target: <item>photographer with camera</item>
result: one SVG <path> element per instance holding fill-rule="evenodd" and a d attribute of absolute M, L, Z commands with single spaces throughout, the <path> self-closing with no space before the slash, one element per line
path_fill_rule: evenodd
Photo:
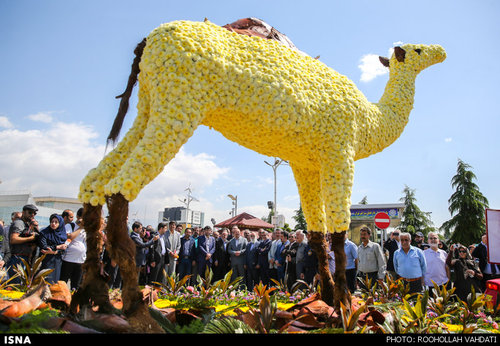
<path fill-rule="evenodd" d="M 25 260 L 27 263 L 31 263 L 32 258 L 34 257 L 33 254 L 37 247 L 37 241 L 39 236 L 38 223 L 35 219 L 38 209 L 34 204 L 28 204 L 23 207 L 21 218 L 14 220 L 9 229 L 9 239 L 11 256 L 7 264 L 9 277 L 15 276 L 15 267 L 19 264 L 24 267 L 23 263 L 21 259 Z M 17 279 L 13 279 L 11 283 L 19 283 Z"/>

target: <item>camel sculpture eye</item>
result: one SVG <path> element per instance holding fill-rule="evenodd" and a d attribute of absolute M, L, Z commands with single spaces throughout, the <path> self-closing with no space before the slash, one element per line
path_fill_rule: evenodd
<path fill-rule="evenodd" d="M 417 52 L 420 56 L 420 54 L 422 50 L 420 49 L 414 49 L 416 53 Z"/>

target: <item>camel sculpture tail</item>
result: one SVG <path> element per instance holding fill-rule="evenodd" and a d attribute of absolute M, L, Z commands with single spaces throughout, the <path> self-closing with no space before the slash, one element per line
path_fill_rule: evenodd
<path fill-rule="evenodd" d="M 108 144 L 111 143 L 115 144 L 121 130 L 123 123 L 125 117 L 129 107 L 129 100 L 133 89 L 137 81 L 140 70 L 139 66 L 143 52 L 144 48 L 145 48 L 147 39 L 145 37 L 136 47 L 134 51 L 135 57 L 133 62 L 126 89 L 121 95 L 116 96 L 117 99 L 121 97 L 120 105 L 112 127 L 108 136 L 107 140 Z"/>

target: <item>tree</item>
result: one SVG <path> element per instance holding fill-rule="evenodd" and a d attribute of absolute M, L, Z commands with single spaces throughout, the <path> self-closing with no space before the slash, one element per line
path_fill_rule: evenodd
<path fill-rule="evenodd" d="M 368 203 L 367 196 L 362 197 L 364 198 L 358 203 L 362 205 L 367 205 Z"/>
<path fill-rule="evenodd" d="M 263 216 L 261 219 L 266 222 L 272 224 L 272 219 L 274 215 L 274 211 L 271 209 L 269 212 L 268 216 Z"/>
<path fill-rule="evenodd" d="M 467 245 L 481 241 L 481 236 L 485 231 L 485 209 L 488 208 L 488 200 L 483 196 L 478 187 L 474 182 L 476 178 L 471 166 L 459 159 L 457 166 L 457 174 L 451 179 L 451 184 L 455 191 L 448 201 L 449 205 L 448 209 L 453 218 L 443 223 L 441 227 L 447 237 L 454 243 L 461 243 Z"/>
<path fill-rule="evenodd" d="M 405 207 L 402 214 L 401 223 L 399 227 L 402 232 L 407 232 L 412 234 L 412 239 L 417 232 L 422 232 L 425 236 L 429 231 L 434 230 L 432 222 L 430 218 L 430 213 L 421 211 L 416 203 L 415 190 L 410 188 L 405 185 L 405 189 L 403 190 L 404 196 L 399 200 L 404 203 Z"/>
<path fill-rule="evenodd" d="M 294 229 L 297 230 L 301 229 L 302 230 L 306 231 L 307 229 L 307 224 L 301 205 L 300 205 L 299 209 L 295 211 L 295 216 L 293 216 L 294 221 L 295 219 L 296 224 Z"/>

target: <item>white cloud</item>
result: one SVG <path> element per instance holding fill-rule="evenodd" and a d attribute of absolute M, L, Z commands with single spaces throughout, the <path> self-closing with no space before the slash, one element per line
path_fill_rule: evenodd
<path fill-rule="evenodd" d="M 389 70 L 381 64 L 380 60 L 378 55 L 372 54 L 367 54 L 362 57 L 358 66 L 362 72 L 361 77 L 361 82 L 368 82 L 374 79 L 378 76 L 382 75 L 387 74 Z"/>
<path fill-rule="evenodd" d="M 445 137 L 445 142 L 448 143 L 452 142 L 452 138 L 451 137 L 447 137 L 446 139 Z"/>
<path fill-rule="evenodd" d="M 76 197 L 79 186 L 79 182 L 87 170 L 97 163 L 104 153 L 104 146 L 92 145 L 90 141 L 96 136 L 91 127 L 75 124 L 56 123 L 50 129 L 42 131 L 38 130 L 29 130 L 23 131 L 12 129 L 0 131 L 0 145 L 3 149 L 0 153 L 0 161 L 10 168 L 2 171 L 2 188 L 12 190 L 30 190 L 37 195 L 49 194 L 55 196 Z"/>
<path fill-rule="evenodd" d="M 9 129 L 14 127 L 14 126 L 6 116 L 0 116 L 0 128 L 4 128 Z"/>
<path fill-rule="evenodd" d="M 158 212 L 167 207 L 185 206 L 182 202 L 187 195 L 186 188 L 191 186 L 192 194 L 198 201 L 192 201 L 190 205 L 190 209 L 205 212 L 205 216 L 209 220 L 205 220 L 205 224 L 210 224 L 210 218 L 216 216 L 222 216 L 216 209 L 211 199 L 204 198 L 204 192 L 205 188 L 213 184 L 216 179 L 220 178 L 227 172 L 227 168 L 219 167 L 214 161 L 215 157 L 202 153 L 194 155 L 186 153 L 182 148 L 174 159 L 165 167 L 164 171 L 142 190 L 138 197 L 130 205 L 130 212 L 133 213 L 137 212 L 137 218 L 155 226 L 157 222 Z"/>
<path fill-rule="evenodd" d="M 97 165 L 105 153 L 105 144 L 96 144 L 97 133 L 92 127 L 82 124 L 53 122 L 48 130 L 26 130 L 6 129 L 0 131 L 0 160 L 7 169 L 2 170 L 0 188 L 5 191 L 30 190 L 34 196 L 46 195 L 77 198 L 80 182 L 89 170 Z M 216 208 L 209 199 L 203 197 L 204 190 L 229 170 L 217 165 L 214 157 L 203 153 L 192 155 L 181 149 L 160 175 L 143 189 L 136 200 L 131 203 L 129 209 L 130 215 L 134 214 L 145 223 L 156 225 L 159 211 L 168 206 L 178 206 L 183 204 L 178 200 L 185 196 L 185 188 L 191 185 L 194 194 L 201 202 L 193 202 L 193 209 L 205 211 L 210 223 L 210 212 L 215 212 Z"/>
<path fill-rule="evenodd" d="M 48 123 L 52 123 L 53 119 L 52 115 L 50 115 L 54 112 L 40 112 L 26 116 L 31 120 L 37 122 Z"/>

